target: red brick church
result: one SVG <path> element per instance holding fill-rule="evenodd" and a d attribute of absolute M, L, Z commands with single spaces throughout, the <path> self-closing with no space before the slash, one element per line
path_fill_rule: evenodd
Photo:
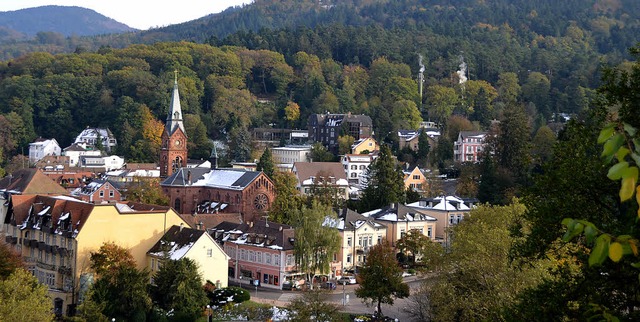
<path fill-rule="evenodd" d="M 262 171 L 247 171 L 243 170 L 217 167 L 217 155 L 215 148 L 211 155 L 211 168 L 196 167 L 187 169 L 187 137 L 183 122 L 176 75 L 171 102 L 164 131 L 162 135 L 162 145 L 160 153 L 160 177 L 165 178 L 161 183 L 162 190 L 170 199 L 170 205 L 180 214 L 228 213 L 240 213 L 246 221 L 262 218 L 269 209 L 275 197 L 276 192 L 272 181 Z"/>

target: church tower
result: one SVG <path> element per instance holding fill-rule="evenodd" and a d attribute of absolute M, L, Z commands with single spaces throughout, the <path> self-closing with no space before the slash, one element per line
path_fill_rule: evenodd
<path fill-rule="evenodd" d="M 159 166 L 160 164 L 160 176 L 163 178 L 169 177 L 179 169 L 187 166 L 187 137 L 183 122 L 177 79 L 177 70 L 175 72 L 174 86 L 170 105 L 164 130 L 161 139 L 162 143 L 160 153 Z"/>

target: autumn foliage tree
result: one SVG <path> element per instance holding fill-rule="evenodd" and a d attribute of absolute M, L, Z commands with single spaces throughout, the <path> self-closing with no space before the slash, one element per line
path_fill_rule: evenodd
<path fill-rule="evenodd" d="M 95 252 L 91 252 L 90 257 L 90 267 L 100 276 L 104 276 L 114 272 L 123 267 L 135 267 L 135 262 L 129 250 L 113 242 L 106 242 Z"/>

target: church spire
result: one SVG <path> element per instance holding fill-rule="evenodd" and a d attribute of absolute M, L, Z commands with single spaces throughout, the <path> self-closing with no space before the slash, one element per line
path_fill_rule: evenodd
<path fill-rule="evenodd" d="M 181 109 L 179 93 L 177 79 L 178 72 L 177 69 L 174 73 L 174 86 L 170 105 L 165 128 L 170 136 L 179 127 L 186 136 L 186 132 L 183 123 L 182 113 Z"/>

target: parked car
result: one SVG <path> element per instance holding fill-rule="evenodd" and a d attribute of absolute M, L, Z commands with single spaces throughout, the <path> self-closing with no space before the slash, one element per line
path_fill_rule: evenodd
<path fill-rule="evenodd" d="M 290 281 L 286 280 L 288 281 L 284 281 L 282 285 L 282 290 L 293 290 L 294 286 L 294 284 Z"/>
<path fill-rule="evenodd" d="M 343 284 L 356 284 L 357 282 L 355 276 L 342 276 L 338 281 L 338 283 Z"/>

